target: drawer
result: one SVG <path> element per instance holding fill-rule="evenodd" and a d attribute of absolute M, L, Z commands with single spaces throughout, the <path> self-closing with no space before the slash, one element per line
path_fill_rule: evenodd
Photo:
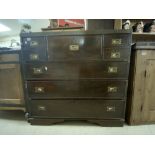
<path fill-rule="evenodd" d="M 79 63 L 73 62 L 63 62 L 55 63 L 57 62 L 51 63 L 47 63 L 29 64 L 25 64 L 24 69 L 25 78 L 28 79 L 62 79 L 60 80 L 69 79 L 74 79 L 93 78 L 98 78 L 102 79 L 107 78 L 122 78 L 126 79 L 128 78 L 128 74 L 129 66 L 128 62 L 105 62 L 101 61 L 99 62 L 83 62 Z"/>
<path fill-rule="evenodd" d="M 93 60 L 102 59 L 101 52 L 101 36 L 95 35 L 84 36 L 80 35 L 82 36 L 58 36 L 48 37 L 48 53 L 49 61 L 66 60 L 64 61 L 71 60 Z"/>
<path fill-rule="evenodd" d="M 130 48 L 122 48 L 115 47 L 111 48 L 104 48 L 103 51 L 103 58 L 104 60 L 117 61 L 129 61 L 130 60 L 130 56 L 131 50 Z"/>
<path fill-rule="evenodd" d="M 30 50 L 23 49 L 22 52 L 22 57 L 23 61 L 32 62 L 47 61 L 47 51 L 45 49 L 39 48 L 41 49 L 37 48 L 39 49 L 28 49 Z"/>
<path fill-rule="evenodd" d="M 27 84 L 27 89 L 29 98 L 36 99 L 42 99 L 65 98 L 110 98 L 108 99 L 113 98 L 119 99 L 127 97 L 126 96 L 127 81 L 117 81 L 93 80 L 68 80 L 64 81 L 60 80 L 54 80 L 52 81 L 28 81 Z"/>
<path fill-rule="evenodd" d="M 124 118 L 125 104 L 125 102 L 120 100 L 32 100 L 28 103 L 30 106 L 30 112 L 33 117 L 37 117 L 56 118 L 89 118 L 100 119 L 105 118 L 103 119 L 116 118 Z"/>
<path fill-rule="evenodd" d="M 0 60 L 1 64 L 3 62 L 18 62 L 19 60 L 19 54 L 0 54 Z"/>
<path fill-rule="evenodd" d="M 47 46 L 47 44 L 46 37 L 33 37 L 29 36 L 31 37 L 26 37 L 22 38 L 22 48 L 27 49 L 25 50 L 33 49 L 46 48 Z"/>
<path fill-rule="evenodd" d="M 114 47 L 114 46 L 118 47 L 127 46 L 131 46 L 131 36 L 126 34 L 127 35 L 123 34 L 106 34 L 108 35 L 104 35 L 104 37 L 103 42 L 104 40 L 103 46 L 106 47 Z"/>

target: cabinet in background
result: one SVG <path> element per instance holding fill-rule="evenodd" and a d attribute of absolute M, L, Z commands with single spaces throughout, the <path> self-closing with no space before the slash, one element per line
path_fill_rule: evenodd
<path fill-rule="evenodd" d="M 127 113 L 126 117 L 129 124 L 138 124 L 155 123 L 155 42 L 138 42 L 140 43 L 136 43 L 135 47 L 133 47 L 133 49 L 131 62 L 132 69 L 131 67 L 130 87 L 128 94 L 128 104 Z"/>
<path fill-rule="evenodd" d="M 0 51 L 0 110 L 25 110 L 24 105 L 23 97 L 23 93 L 22 84 L 20 67 L 19 58 L 19 52 L 21 51 L 15 51 L 7 50 L 9 51 L 4 50 L 6 51 Z"/>

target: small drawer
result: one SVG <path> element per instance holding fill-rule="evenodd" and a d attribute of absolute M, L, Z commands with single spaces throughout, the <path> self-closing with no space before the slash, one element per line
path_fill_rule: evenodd
<path fill-rule="evenodd" d="M 127 83 L 126 81 L 115 81 L 95 80 L 69 80 L 65 81 L 59 80 L 56 80 L 52 81 L 29 81 L 27 82 L 28 90 L 28 96 L 33 99 L 37 99 L 37 98 L 41 99 L 45 99 L 62 98 L 97 98 L 101 97 L 102 98 L 106 98 L 110 99 L 113 98 L 118 99 L 122 99 L 126 97 L 126 93 Z"/>
<path fill-rule="evenodd" d="M 46 61 L 47 59 L 47 51 L 40 49 L 36 50 L 22 50 L 22 57 L 23 61 L 27 61 L 30 62 L 28 61 L 32 62 L 36 62 L 37 60 L 37 62 L 42 61 Z"/>
<path fill-rule="evenodd" d="M 104 60 L 117 61 L 129 61 L 130 59 L 131 49 L 129 48 L 118 48 L 114 47 L 116 48 L 104 48 L 103 51 L 103 58 Z"/>
<path fill-rule="evenodd" d="M 19 54 L 0 54 L 0 62 L 19 62 Z"/>
<path fill-rule="evenodd" d="M 45 37 L 33 37 L 29 36 L 31 37 L 22 38 L 22 47 L 28 49 L 32 49 L 45 48 L 47 46 L 47 42 Z"/>
<path fill-rule="evenodd" d="M 99 62 L 83 62 L 79 63 L 75 62 L 61 62 L 45 63 L 41 63 L 35 64 L 29 63 L 24 65 L 24 74 L 26 79 L 58 79 L 62 80 L 75 79 L 81 79 L 88 78 L 86 79 L 92 78 L 108 79 L 107 78 L 113 79 L 117 78 L 122 79 L 127 79 L 128 77 L 129 63 L 127 62 L 115 62 L 109 61 L 111 62 L 105 62 L 101 61 Z"/>
<path fill-rule="evenodd" d="M 104 35 L 104 37 L 103 42 L 104 40 L 103 46 L 106 47 L 116 47 L 114 46 L 118 47 L 121 46 L 119 47 L 126 46 L 131 46 L 131 35 L 119 34 L 111 34 L 113 35 L 109 34 L 108 35 Z"/>
<path fill-rule="evenodd" d="M 30 109 L 31 115 L 35 117 L 36 116 L 56 118 L 89 118 L 100 119 L 105 118 L 103 119 L 118 118 L 124 118 L 125 106 L 125 102 L 120 100 L 99 100 L 101 99 L 95 100 L 83 100 L 79 99 L 81 100 L 37 100 L 33 100 L 29 101 L 31 106 Z"/>

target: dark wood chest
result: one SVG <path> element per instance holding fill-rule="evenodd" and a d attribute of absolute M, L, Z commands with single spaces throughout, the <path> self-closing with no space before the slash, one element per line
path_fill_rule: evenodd
<path fill-rule="evenodd" d="M 131 42 L 131 33 L 127 31 L 119 31 L 107 30 L 105 31 L 96 31 L 74 32 L 67 32 L 39 33 L 21 34 L 22 48 L 22 68 L 26 102 L 28 119 L 31 124 L 50 124 L 72 119 L 79 120 L 85 120 L 105 126 L 122 126 L 124 121 L 125 113 L 128 78 L 130 60 Z"/>

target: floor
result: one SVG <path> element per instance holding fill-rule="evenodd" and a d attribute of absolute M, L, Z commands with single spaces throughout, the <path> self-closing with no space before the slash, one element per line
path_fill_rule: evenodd
<path fill-rule="evenodd" d="M 108 135 L 125 135 L 130 134 L 139 135 L 144 134 L 146 135 L 155 134 L 155 125 L 146 125 L 132 126 L 124 125 L 124 127 L 102 127 L 97 125 L 84 122 L 79 122 L 75 121 L 71 122 L 66 122 L 59 124 L 48 126 L 33 126 L 28 123 L 27 122 L 24 117 L 24 113 L 21 111 L 0 111 L 0 135 L 41 135 L 39 134 L 47 135 L 51 134 L 52 135 L 67 135 L 65 134 L 74 135 L 101 135 L 99 134 Z"/>

